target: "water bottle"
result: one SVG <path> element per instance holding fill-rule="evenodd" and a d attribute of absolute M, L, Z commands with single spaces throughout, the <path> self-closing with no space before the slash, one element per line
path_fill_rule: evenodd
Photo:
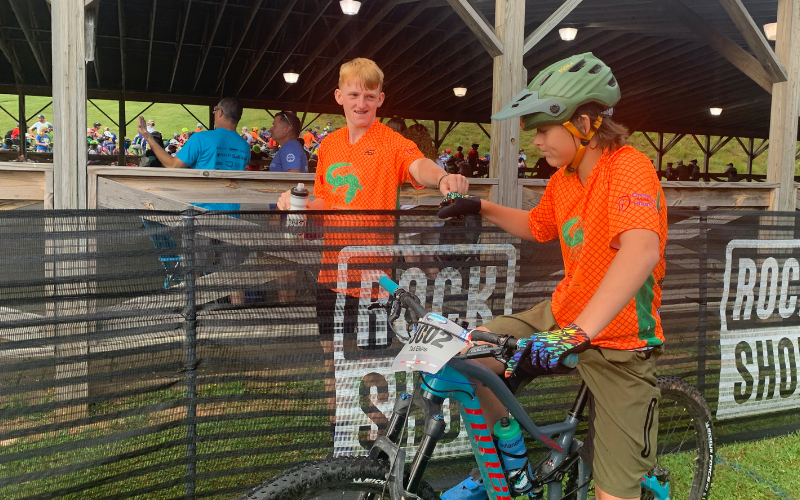
<path fill-rule="evenodd" d="M 305 187 L 304 183 L 298 183 L 296 187 L 291 189 L 290 200 L 290 210 L 295 211 L 306 210 L 309 196 L 308 190 Z M 306 220 L 304 215 L 289 213 L 286 218 L 286 224 L 287 228 L 304 228 Z M 301 237 L 301 234 L 297 232 L 289 232 L 284 235 L 289 239 L 297 239 Z"/>
<path fill-rule="evenodd" d="M 494 427 L 494 433 L 497 438 L 498 449 L 508 476 L 510 488 L 517 494 L 523 494 L 529 492 L 532 488 L 532 469 L 527 457 L 527 451 L 519 425 L 516 420 L 503 417 Z"/>

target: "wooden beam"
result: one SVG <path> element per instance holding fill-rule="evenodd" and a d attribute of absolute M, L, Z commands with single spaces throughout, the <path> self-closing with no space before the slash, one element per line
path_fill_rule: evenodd
<path fill-rule="evenodd" d="M 528 53 L 570 13 L 580 4 L 582 0 L 565 0 L 562 5 L 524 40 L 523 49 L 523 55 Z"/>
<path fill-rule="evenodd" d="M 489 132 L 486 131 L 486 130 L 481 123 L 476 123 L 476 124 L 491 141 L 491 136 Z"/>
<path fill-rule="evenodd" d="M 437 40 L 429 44 L 425 44 L 425 50 L 419 50 L 419 47 L 415 47 L 414 53 L 404 60 L 404 65 L 399 71 L 394 71 L 384 79 L 384 87 L 393 87 L 397 90 L 400 90 L 415 79 L 407 73 L 413 66 L 449 42 L 451 38 L 455 37 L 460 31 L 453 29 L 448 29 Z M 404 78 L 399 85 L 389 85 L 402 75 Z M 464 48 L 462 47 L 452 47 L 458 44 L 451 44 L 451 49 Z M 395 57 L 400 55 L 400 51 L 396 52 Z M 446 59 L 448 56 L 444 54 L 443 58 Z"/>
<path fill-rule="evenodd" d="M 373 30 L 368 28 L 360 30 L 354 33 L 350 41 L 345 48 L 330 58 L 327 65 L 321 70 L 317 72 L 316 76 L 307 83 L 304 87 L 297 95 L 298 100 L 305 96 L 308 92 L 312 90 L 320 80 L 329 75 L 332 70 L 336 67 L 345 56 L 352 53 L 353 49 Z M 398 0 L 388 0 L 383 5 L 376 15 L 370 21 L 371 27 L 375 27 L 394 9 L 397 4 Z"/>
<path fill-rule="evenodd" d="M 762 66 L 759 61 L 731 40 L 720 33 L 693 11 L 679 0 L 662 0 L 659 5 L 663 12 L 673 16 L 688 27 L 727 60 L 768 92 L 772 93 L 772 79 Z"/>
<path fill-rule="evenodd" d="M 315 60 L 319 57 L 322 52 L 326 50 L 339 33 L 350 20 L 353 16 L 343 15 L 339 20 L 332 28 L 327 31 L 327 35 L 321 42 L 317 44 L 314 52 L 307 57 L 303 66 L 299 69 L 298 74 L 303 75 Z M 300 39 L 293 48 L 289 51 L 284 59 L 275 69 L 256 95 L 259 96 L 267 89 L 275 76 L 279 74 L 281 70 L 289 60 L 297 57 L 293 54 L 305 40 Z M 277 96 L 276 99 L 280 99 L 289 88 L 286 85 Z M 306 37 L 309 35 L 307 31 Z"/>
<path fill-rule="evenodd" d="M 496 113 L 505 106 L 528 84 L 523 77 L 523 54 L 525 2 L 515 2 L 497 1 L 495 5 L 495 28 L 498 36 L 504 45 L 504 54 L 493 59 L 493 77 L 492 114 Z M 507 207 L 519 207 L 520 203 L 516 168 L 519 151 L 520 123 L 516 118 L 502 121 L 491 120 L 491 159 L 489 176 L 498 178 L 498 188 L 493 201 Z"/>
<path fill-rule="evenodd" d="M 746 42 L 755 56 L 772 79 L 773 83 L 783 82 L 787 81 L 787 75 L 786 70 L 771 48 L 762 31 L 756 24 L 743 4 L 741 0 L 719 0 L 744 38 Z"/>
<path fill-rule="evenodd" d="M 251 12 L 247 17 L 245 22 L 245 26 L 238 41 L 235 46 L 233 51 L 220 77 L 217 85 L 215 88 L 215 93 L 224 84 L 225 78 L 238 53 L 240 48 L 246 37 L 253 21 L 256 17 L 258 10 L 263 2 L 263 0 L 254 0 Z"/>
<path fill-rule="evenodd" d="M 176 74 L 183 43 L 187 28 L 192 4 L 192 0 L 188 0 L 184 17 L 184 21 L 183 26 L 181 30 L 179 39 L 173 64 L 172 72 L 169 89 L 169 92 L 171 92 L 173 87 L 174 81 Z"/>
<path fill-rule="evenodd" d="M 767 182 L 780 183 L 778 194 L 770 205 L 770 210 L 795 211 L 796 200 L 794 184 L 795 158 L 795 149 L 797 141 L 798 123 L 798 108 L 800 104 L 800 0 L 779 0 L 778 4 L 776 54 L 787 70 L 788 81 L 774 84 L 772 98 L 769 143 L 769 151 L 767 163 Z"/>
<path fill-rule="evenodd" d="M 158 0 L 153 0 L 152 7 L 150 11 L 150 18 L 149 41 L 148 50 L 147 69 L 146 82 L 145 91 L 149 90 L 149 83 L 151 71 L 152 53 L 154 34 L 157 3 Z M 99 79 L 98 84 L 99 86 Z"/>
<path fill-rule="evenodd" d="M 504 48 L 503 44 L 497 36 L 494 29 L 490 25 L 483 15 L 472 7 L 468 0 L 447 0 L 447 2 L 475 35 L 479 41 L 487 51 L 491 57 L 496 57 L 504 54 Z"/>
<path fill-rule="evenodd" d="M 13 11 L 33 54 L 34 57 L 48 85 L 51 83 L 49 71 L 36 44 L 33 33 L 29 26 L 27 21 L 22 14 L 20 6 L 16 3 L 21 0 L 8 0 Z"/>
<path fill-rule="evenodd" d="M 276 23 L 269 32 L 267 37 L 261 48 L 248 69 L 236 93 L 238 95 L 260 63 L 267 49 L 272 43 L 292 11 L 298 0 L 289 0 Z M 325 0 L 318 6 L 317 10 L 310 20 L 307 28 L 306 35 L 300 37 L 300 41 L 306 39 L 311 28 L 322 15 L 333 0 Z"/>
<path fill-rule="evenodd" d="M 14 71 L 15 81 L 20 83 L 24 83 L 24 80 L 22 72 L 14 56 L 10 46 L 6 42 L 5 40 L 0 37 L 0 50 L 9 62 L 12 68 L 13 73 Z"/>
<path fill-rule="evenodd" d="M 115 121 L 90 99 L 87 100 L 91 104 L 98 110 L 116 126 L 119 127 L 119 124 Z M 117 98 L 117 99 L 121 98 L 121 93 Z"/>
<path fill-rule="evenodd" d="M 83 0 L 62 0 L 54 3 L 52 8 L 53 82 L 53 123 L 58 135 L 58 146 L 54 150 L 54 182 L 57 187 L 54 194 L 55 209 L 87 209 L 87 155 L 85 126 L 87 121 L 86 102 L 86 88 L 84 18 L 85 13 Z"/>
<path fill-rule="evenodd" d="M 214 39 L 220 23 L 222 19 L 222 15 L 227 4 L 228 0 L 222 0 L 222 4 L 220 6 L 211 32 L 204 47 L 198 67 L 195 74 L 195 80 L 192 88 L 191 93 L 195 92 L 197 86 L 208 56 Z"/>
<path fill-rule="evenodd" d="M 438 26 L 443 24 L 447 25 L 455 14 L 454 12 L 450 12 L 441 17 L 435 15 L 430 17 L 427 23 L 416 30 L 413 36 L 407 39 L 403 38 L 403 45 L 395 50 L 388 54 L 388 59 L 382 62 L 382 65 L 385 69 L 399 57 L 403 56 L 404 60 L 409 56 L 413 59 L 418 60 L 419 53 L 427 55 L 432 48 L 434 50 L 440 46 L 438 43 L 426 44 L 427 49 L 422 51 L 418 50 L 422 47 L 416 44 L 421 40 Z M 448 29 L 438 38 L 447 40 L 458 31 Z M 408 53 L 413 51 L 416 55 L 412 55 Z M 385 82 L 389 80 L 388 77 Z"/>

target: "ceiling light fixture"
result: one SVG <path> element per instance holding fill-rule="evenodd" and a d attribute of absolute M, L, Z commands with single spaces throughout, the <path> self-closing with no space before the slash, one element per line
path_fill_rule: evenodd
<path fill-rule="evenodd" d="M 355 15 L 360 11 L 361 2 L 354 0 L 341 0 L 340 5 L 342 12 L 346 15 Z"/>
<path fill-rule="evenodd" d="M 299 78 L 299 74 L 294 72 L 293 70 L 288 71 L 290 72 L 283 73 L 284 80 L 288 83 L 292 84 L 297 82 Z"/>
<path fill-rule="evenodd" d="M 723 109 L 718 107 L 713 107 L 709 109 L 712 116 L 718 116 L 722 114 Z"/>
<path fill-rule="evenodd" d="M 764 25 L 763 27 L 765 35 L 768 40 L 775 41 L 777 38 L 777 22 L 772 22 L 774 23 L 769 23 Z"/>
<path fill-rule="evenodd" d="M 578 31 L 577 28 L 566 27 L 559 29 L 559 35 L 563 41 L 571 41 L 575 40 Z"/>
<path fill-rule="evenodd" d="M 467 88 L 462 86 L 458 86 L 460 87 L 454 87 L 453 90 L 456 97 L 463 97 L 465 96 L 467 92 Z"/>

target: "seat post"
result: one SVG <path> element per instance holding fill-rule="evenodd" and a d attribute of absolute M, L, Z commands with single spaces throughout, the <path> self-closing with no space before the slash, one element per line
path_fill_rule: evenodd
<path fill-rule="evenodd" d="M 577 418 L 582 414 L 586 404 L 588 400 L 589 392 L 588 388 L 583 380 L 572 407 L 569 412 L 570 416 Z"/>

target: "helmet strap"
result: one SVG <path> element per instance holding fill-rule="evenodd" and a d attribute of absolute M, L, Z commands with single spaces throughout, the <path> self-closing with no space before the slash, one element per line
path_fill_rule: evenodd
<path fill-rule="evenodd" d="M 562 124 L 574 137 L 580 139 L 581 145 L 577 150 L 572 162 L 566 167 L 566 171 L 570 174 L 576 172 L 585 153 L 587 147 L 602 123 L 603 119 L 603 116 L 598 116 L 588 133 L 584 135 L 581 131 L 576 128 L 572 123 L 568 121 Z"/>

